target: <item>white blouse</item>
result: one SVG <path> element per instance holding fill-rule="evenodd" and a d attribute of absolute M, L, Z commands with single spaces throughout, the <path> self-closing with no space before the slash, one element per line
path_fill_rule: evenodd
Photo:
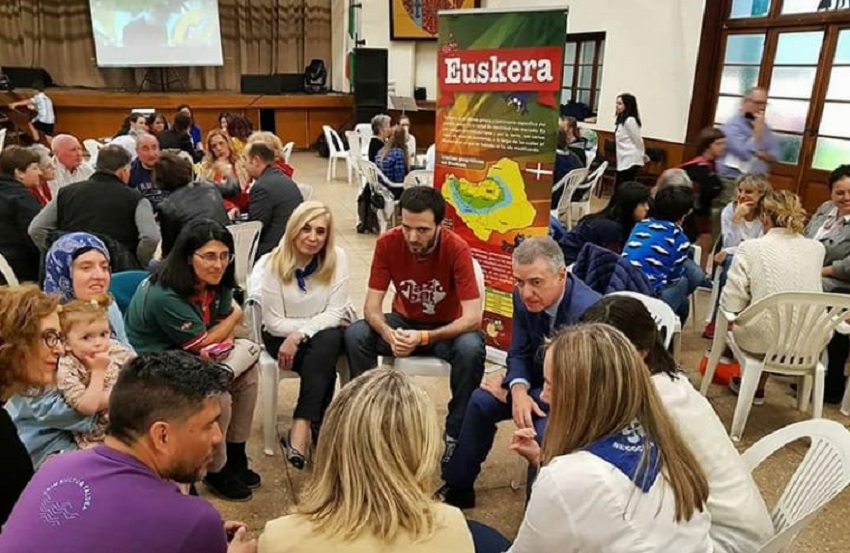
<path fill-rule="evenodd" d="M 330 284 L 319 283 L 312 276 L 307 278 L 307 292 L 301 291 L 294 276 L 290 283 L 282 283 L 275 272 L 269 267 L 264 267 L 261 288 L 263 324 L 267 332 L 274 336 L 284 337 L 294 332 L 300 332 L 306 336 L 310 337 L 323 330 L 337 326 L 345 318 L 351 307 L 348 285 L 350 276 L 348 259 L 343 249 L 337 246 L 335 249 L 337 260 L 334 274 Z M 268 258 L 264 262 L 268 265 Z"/>
<path fill-rule="evenodd" d="M 617 159 L 617 171 L 624 171 L 635 165 L 640 166 L 644 165 L 645 146 L 641 134 L 641 129 L 634 117 L 628 117 L 623 124 L 616 125 L 615 130 L 616 157 Z"/>
<path fill-rule="evenodd" d="M 555 458 L 541 470 L 533 489 L 526 513 L 516 539 L 508 553 L 712 553 L 715 547 L 709 536 L 711 517 L 707 512 L 696 512 L 688 522 L 675 523 L 675 496 L 661 473 L 647 493 L 641 492 L 627 476 L 606 461 L 586 451 L 580 451 Z"/>

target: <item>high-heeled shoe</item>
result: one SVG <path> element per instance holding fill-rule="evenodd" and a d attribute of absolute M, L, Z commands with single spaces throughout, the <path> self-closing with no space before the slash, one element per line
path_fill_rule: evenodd
<path fill-rule="evenodd" d="M 307 458 L 303 453 L 291 446 L 288 434 L 280 438 L 280 445 L 283 455 L 292 466 L 298 470 L 303 470 L 307 463 Z"/>

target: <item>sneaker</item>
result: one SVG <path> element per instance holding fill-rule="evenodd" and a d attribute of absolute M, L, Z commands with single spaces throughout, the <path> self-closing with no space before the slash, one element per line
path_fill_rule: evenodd
<path fill-rule="evenodd" d="M 736 377 L 731 379 L 728 386 L 730 390 L 734 395 L 738 396 L 740 391 L 741 377 Z M 764 404 L 764 389 L 757 389 L 754 396 L 753 401 L 753 405 L 760 406 Z"/>
<path fill-rule="evenodd" d="M 713 340 L 715 332 L 715 323 L 711 322 L 706 325 L 702 333 L 702 338 Z"/>
<path fill-rule="evenodd" d="M 450 461 L 458 442 L 457 443 L 457 439 L 452 437 L 447 434 L 444 434 L 444 452 L 441 461 L 442 464 L 446 464 Z"/>
<path fill-rule="evenodd" d="M 465 490 L 455 489 L 445 484 L 436 492 L 435 497 L 442 502 L 460 509 L 470 509 L 475 507 L 476 501 L 476 495 L 474 490 Z"/>
<path fill-rule="evenodd" d="M 203 480 L 204 484 L 217 496 L 225 500 L 241 502 L 250 500 L 252 497 L 252 492 L 240 478 L 235 474 L 228 470 L 223 470 L 216 473 L 208 473 Z"/>

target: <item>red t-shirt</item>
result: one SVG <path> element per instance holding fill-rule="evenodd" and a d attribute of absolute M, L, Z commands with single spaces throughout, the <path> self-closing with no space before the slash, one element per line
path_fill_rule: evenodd
<path fill-rule="evenodd" d="M 386 291 L 391 283 L 395 286 L 396 293 L 393 305 L 393 311 L 408 319 L 429 323 L 448 323 L 462 316 L 460 302 L 477 299 L 480 295 L 474 273 L 471 253 L 467 244 L 449 229 L 442 228 L 435 250 L 424 256 L 414 255 L 409 249 L 399 226 L 389 231 L 378 239 L 373 258 L 368 288 Z"/>

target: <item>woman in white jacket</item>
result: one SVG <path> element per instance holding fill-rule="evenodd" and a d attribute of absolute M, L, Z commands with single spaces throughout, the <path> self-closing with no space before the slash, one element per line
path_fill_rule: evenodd
<path fill-rule="evenodd" d="M 641 133 L 642 122 L 640 117 L 636 99 L 632 94 L 624 93 L 617 97 L 615 107 L 616 118 L 615 127 L 615 140 L 617 165 L 616 170 L 615 190 L 624 182 L 634 181 L 638 172 L 648 160 L 645 152 L 645 148 Z"/>
<path fill-rule="evenodd" d="M 704 472 L 663 407 L 640 353 L 619 330 L 605 324 L 585 324 L 562 329 L 548 345 L 544 360 L 544 387 L 541 398 L 551 405 L 542 448 L 535 442 L 533 429 L 516 430 L 511 447 L 534 464 L 543 466 L 535 483 L 526 513 L 510 553 L 648 553 L 652 552 L 711 553 L 715 547 L 709 535 L 711 520 L 705 506 L 710 490 Z"/>
<path fill-rule="evenodd" d="M 280 369 L 297 371 L 300 376 L 300 390 L 289 435 L 282 438 L 281 445 L 290 464 L 299 469 L 303 469 L 311 441 L 316 442 L 321 421 L 333 395 L 336 378 L 337 358 L 344 352 L 343 329 L 350 317 L 351 305 L 349 294 L 349 267 L 347 257 L 343 249 L 334 245 L 333 219 L 330 209 L 320 202 L 308 201 L 299 205 L 291 215 L 279 246 L 264 261 L 262 284 L 263 339 L 268 352 L 277 356 Z"/>

